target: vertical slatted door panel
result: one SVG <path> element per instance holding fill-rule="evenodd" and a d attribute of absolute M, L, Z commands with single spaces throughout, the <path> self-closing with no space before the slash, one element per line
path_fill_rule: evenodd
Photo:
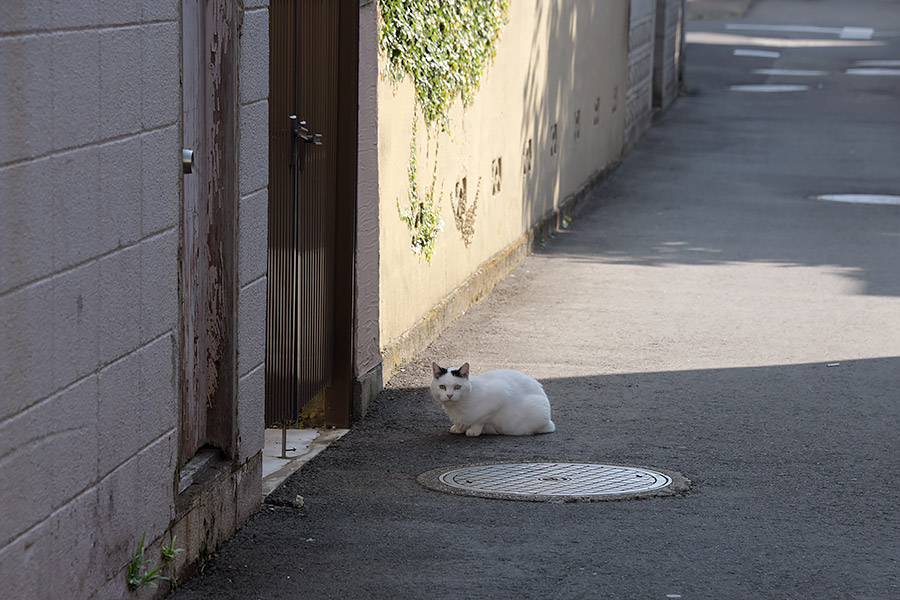
<path fill-rule="evenodd" d="M 291 166 L 291 127 L 289 116 L 296 114 L 295 79 L 295 55 L 296 0 L 272 0 L 270 7 L 270 93 L 269 104 L 270 152 L 267 320 L 266 345 L 266 403 L 265 418 L 266 426 L 295 417 L 299 411 L 298 401 L 295 391 L 295 368 L 298 342 L 297 319 L 298 267 L 297 236 L 296 169 Z"/>
<path fill-rule="evenodd" d="M 299 351 L 297 356 L 298 396 L 301 405 L 311 400 L 331 383 L 333 348 L 333 324 L 334 252 L 334 206 L 336 167 L 338 33 L 339 2 L 332 0 L 299 0 L 297 26 L 298 43 L 296 88 L 298 115 L 306 122 L 311 133 L 322 133 L 322 146 L 307 145 L 305 167 L 300 173 L 299 189 L 300 215 L 298 247 L 300 258 L 299 271 L 300 299 L 298 303 Z"/>

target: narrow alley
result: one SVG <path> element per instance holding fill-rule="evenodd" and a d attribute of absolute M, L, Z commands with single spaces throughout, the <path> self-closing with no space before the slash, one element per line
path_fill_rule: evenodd
<path fill-rule="evenodd" d="M 760 0 L 742 18 L 723 16 L 688 21 L 685 91 L 611 174 L 594 188 L 583 211 L 391 380 L 363 420 L 275 491 L 248 524 L 172 596 L 177 600 L 336 598 L 614 598 L 618 599 L 857 598 L 886 599 L 900 597 L 900 512 L 892 482 L 900 450 L 900 329 L 900 204 L 900 4 L 892 1 Z M 592 462 L 672 470 L 691 481 L 691 489 L 673 496 L 614 502 L 520 502 L 449 495 L 424 488 L 416 477 L 434 468 L 517 461 Z M 521 370 L 541 380 L 550 399 L 557 432 L 531 437 L 455 436 L 428 390 L 432 359 L 449 366 L 470 362 L 474 374 L 498 367 Z"/>

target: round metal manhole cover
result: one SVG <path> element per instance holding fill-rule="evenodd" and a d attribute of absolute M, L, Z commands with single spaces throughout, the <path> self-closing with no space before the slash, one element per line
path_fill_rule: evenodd
<path fill-rule="evenodd" d="M 677 494 L 686 490 L 690 482 L 677 473 L 639 467 L 586 463 L 497 463 L 468 465 L 431 470 L 419 476 L 418 481 L 427 488 L 452 494 L 514 500 L 549 501 L 584 501 L 628 499 Z"/>

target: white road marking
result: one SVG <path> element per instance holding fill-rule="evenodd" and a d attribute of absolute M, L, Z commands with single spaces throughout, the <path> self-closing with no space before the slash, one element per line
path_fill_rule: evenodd
<path fill-rule="evenodd" d="M 823 76 L 827 73 L 825 71 L 817 70 L 787 69 L 771 68 L 766 68 L 762 69 L 754 69 L 753 74 L 780 76 Z"/>
<path fill-rule="evenodd" d="M 842 28 L 795 25 L 774 25 L 752 24 L 726 24 L 726 29 L 730 30 L 753 31 L 787 32 L 792 33 L 822 33 L 840 35 Z"/>
<path fill-rule="evenodd" d="M 872 38 L 874 34 L 874 29 L 866 27 L 843 27 L 839 37 L 842 39 L 855 39 L 868 40 Z"/>
<path fill-rule="evenodd" d="M 730 30 L 751 31 L 762 31 L 792 33 L 825 34 L 836 35 L 841 39 L 854 40 L 868 40 L 872 38 L 874 34 L 874 29 L 867 27 L 854 27 L 850 26 L 838 27 L 828 27 L 797 25 L 773 25 L 751 24 L 726 24 L 726 29 Z"/>
<path fill-rule="evenodd" d="M 900 196 L 896 195 L 862 194 L 826 194 L 817 196 L 816 198 L 824 201 L 850 203 L 882 205 L 900 205 Z"/>
<path fill-rule="evenodd" d="M 809 86 L 804 85 L 782 84 L 748 84 L 744 85 L 733 85 L 728 88 L 732 91 L 755 92 L 786 92 L 805 91 L 809 89 Z"/>
<path fill-rule="evenodd" d="M 776 51 L 757 50 L 749 49 L 734 49 L 733 54 L 735 56 L 760 57 L 761 58 L 774 58 L 776 59 L 781 57 L 781 53 Z"/>
<path fill-rule="evenodd" d="M 857 75 L 882 76 L 900 76 L 900 69 L 880 68 L 850 68 L 846 70 L 846 74 Z"/>
<path fill-rule="evenodd" d="M 686 32 L 686 43 L 691 44 L 741 46 L 760 46 L 782 48 L 864 47 L 885 46 L 885 41 L 866 40 L 814 39 L 791 39 L 787 38 L 750 36 L 733 33 L 701 32 Z"/>
<path fill-rule="evenodd" d="M 856 62 L 856 67 L 900 67 L 900 59 L 884 59 L 880 60 L 861 60 Z"/>

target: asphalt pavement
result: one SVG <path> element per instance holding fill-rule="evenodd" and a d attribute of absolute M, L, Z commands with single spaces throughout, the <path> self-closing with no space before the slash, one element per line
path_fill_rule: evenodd
<path fill-rule="evenodd" d="M 900 504 L 895 480 L 900 460 L 900 205 L 842 203 L 817 199 L 824 194 L 900 194 L 900 75 L 847 73 L 874 60 L 900 60 L 900 2 L 884 0 L 759 0 L 742 19 L 691 21 L 688 28 L 686 91 L 614 172 L 594 189 L 587 207 L 390 382 L 365 419 L 281 486 L 256 516 L 173 595 L 176 599 L 410 598 L 900 599 Z M 690 489 L 677 495 L 612 502 L 529 502 L 463 497 L 432 491 L 417 483 L 417 475 L 439 467 L 509 461 L 552 461 L 636 465 L 678 472 L 691 481 Z M 446 416 L 428 394 L 432 359 L 445 366 L 470 362 L 473 373 L 495 368 L 517 368 L 544 382 L 558 431 L 534 437 L 452 436 Z M 784 84 L 808 86 L 795 92 L 732 91 L 731 85 Z"/>

